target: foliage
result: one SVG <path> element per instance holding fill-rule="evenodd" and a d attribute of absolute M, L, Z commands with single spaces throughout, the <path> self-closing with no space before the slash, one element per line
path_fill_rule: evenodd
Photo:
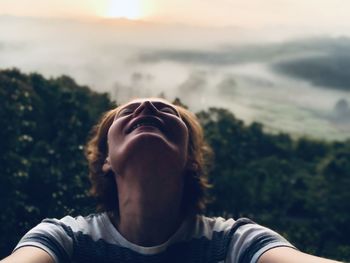
<path fill-rule="evenodd" d="M 263 127 L 257 123 L 246 126 L 231 113 L 223 109 L 211 108 L 207 111 L 197 113 L 204 127 L 206 138 L 214 150 L 215 156 L 214 166 L 210 174 L 211 183 L 215 186 L 212 191 L 214 201 L 208 208 L 208 214 L 230 216 L 235 218 L 242 217 L 248 217 L 263 225 L 267 226 L 282 234 L 297 247 L 304 251 L 321 256 L 342 260 L 350 260 L 350 191 L 350 140 L 343 142 L 328 143 L 304 138 L 294 141 L 286 134 L 271 135 L 263 132 Z"/>
<path fill-rule="evenodd" d="M 264 132 L 262 124 L 256 123 L 246 125 L 225 109 L 211 108 L 197 114 L 204 128 L 206 138 L 215 153 L 214 164 L 211 168 L 210 181 L 215 186 L 210 193 L 214 201 L 209 205 L 207 214 L 219 216 L 248 217 L 279 232 L 299 248 L 304 251 L 341 260 L 350 260 L 350 162 L 350 141 L 329 143 L 302 138 L 294 141 L 288 134 L 273 135 Z M 60 218 L 67 214 L 86 214 L 94 211 L 94 201 L 89 198 L 87 194 L 89 187 L 86 162 L 82 153 L 90 130 L 103 111 L 115 106 L 106 94 L 100 94 L 78 85 L 71 78 L 64 76 L 58 78 L 46 79 L 38 74 L 22 74 L 17 69 L 0 71 L 0 136 L 1 140 L 0 155 L 0 226 L 2 234 L 0 238 L 0 257 L 9 254 L 22 235 L 46 217 L 55 217 Z"/>
<path fill-rule="evenodd" d="M 38 74 L 23 75 L 17 69 L 0 71 L 0 99 L 1 103 L 0 120 L 1 127 L 0 132 L 1 143 L 0 152 L 0 197 L 1 211 L 0 220 L 1 226 L 0 257 L 4 256 L 10 252 L 23 234 L 46 217 L 61 217 L 68 213 L 76 214 L 94 210 L 93 200 L 86 197 L 89 186 L 87 175 L 86 161 L 83 157 L 83 147 L 86 141 L 89 131 L 101 113 L 114 105 L 106 94 L 100 94 L 93 92 L 86 87 L 78 86 L 71 78 L 64 76 L 54 79 L 47 80 Z"/>

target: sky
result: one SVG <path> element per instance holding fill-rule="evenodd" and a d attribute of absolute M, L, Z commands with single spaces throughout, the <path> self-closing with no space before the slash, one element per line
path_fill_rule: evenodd
<path fill-rule="evenodd" d="M 254 0 L 247 1 L 243 0 L 141 0 L 62 0 L 0 0 L 0 14 L 27 16 L 78 18 L 125 17 L 135 19 L 141 19 L 150 21 L 191 24 L 199 25 L 224 26 L 249 26 L 253 27 L 272 26 L 291 26 L 326 27 L 330 28 L 335 27 L 350 27 L 350 16 L 347 14 L 350 9 L 350 1 L 346 0 Z"/>
<path fill-rule="evenodd" d="M 245 1 L 215 0 L 154 0 L 150 1 L 128 0 L 119 1 L 105 0 L 0 0 L 0 70 L 15 67 L 26 73 L 37 72 L 48 78 L 68 75 L 81 85 L 86 85 L 97 91 L 109 92 L 112 98 L 121 103 L 135 97 L 151 97 L 163 94 L 170 100 L 178 97 L 195 112 L 210 107 L 222 107 L 230 110 L 246 123 L 257 122 L 263 123 L 266 130 L 272 132 L 284 131 L 296 136 L 308 136 L 331 140 L 343 140 L 350 137 L 350 17 L 347 13 L 350 8 L 350 1 L 338 0 L 255 0 Z M 129 19 L 116 19 L 122 16 Z"/>

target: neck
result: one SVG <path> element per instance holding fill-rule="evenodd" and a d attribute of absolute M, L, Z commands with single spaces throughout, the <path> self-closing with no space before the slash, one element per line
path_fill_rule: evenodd
<path fill-rule="evenodd" d="M 142 169 L 138 172 L 134 170 L 130 171 L 126 170 L 123 174 L 116 177 L 118 189 L 119 209 L 119 216 L 114 224 L 122 235 L 131 242 L 143 246 L 153 246 L 161 244 L 168 240 L 173 233 L 178 229 L 183 219 L 181 212 L 183 185 L 183 180 L 182 175 L 172 173 L 168 171 L 167 173 L 158 171 L 146 172 Z"/>

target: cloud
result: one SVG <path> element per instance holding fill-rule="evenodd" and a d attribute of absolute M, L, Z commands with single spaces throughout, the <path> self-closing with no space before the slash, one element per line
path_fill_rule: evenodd
<path fill-rule="evenodd" d="M 207 51 L 185 50 L 159 50 L 148 52 L 141 53 L 138 57 L 138 61 L 142 63 L 156 63 L 166 61 L 168 61 L 186 64 L 213 65 L 218 66 L 222 66 L 233 65 L 256 60 L 260 60 L 263 58 L 257 54 L 253 54 L 247 50 L 236 49 L 209 50 Z M 268 56 L 264 56 L 265 58 Z"/>
<path fill-rule="evenodd" d="M 208 83 L 207 79 L 207 75 L 206 72 L 200 71 L 196 71 L 191 73 L 185 81 L 179 85 L 178 89 L 180 93 L 184 93 L 186 94 L 191 93 L 191 94 L 195 93 L 196 94 L 200 93 L 204 91 Z"/>
<path fill-rule="evenodd" d="M 192 65 L 224 67 L 229 66 L 236 66 L 249 63 L 264 63 L 277 73 L 291 77 L 308 81 L 317 86 L 340 89 L 350 91 L 350 38 L 334 38 L 315 38 L 303 39 L 280 43 L 268 44 L 257 44 L 229 46 L 222 48 L 203 50 L 180 49 L 158 50 L 139 53 L 138 61 L 142 63 L 157 63 L 166 61 Z"/>
<path fill-rule="evenodd" d="M 333 106 L 333 109 L 329 109 L 328 111 L 318 111 L 310 109 L 307 109 L 308 112 L 313 115 L 312 119 L 318 119 L 323 120 L 327 122 L 327 124 L 322 125 L 321 130 L 320 128 L 319 134 L 323 134 L 323 136 L 328 133 L 327 137 L 329 138 L 332 137 L 337 140 L 341 139 L 345 139 L 349 138 L 350 124 L 350 100 L 343 98 L 339 98 L 341 99 L 336 100 Z M 326 127 L 330 132 L 324 131 Z M 303 121 L 304 125 L 306 123 Z"/>
<path fill-rule="evenodd" d="M 153 80 L 154 77 L 151 74 L 147 73 L 137 72 L 133 72 L 130 77 L 131 81 L 133 84 L 137 84 L 145 82 L 149 82 Z"/>
<path fill-rule="evenodd" d="M 7 51 L 20 51 L 20 50 L 25 48 L 25 45 L 24 44 L 16 43 L 3 42 L 1 43 L 0 44 L 0 51 L 6 52 Z"/>
<path fill-rule="evenodd" d="M 234 77 L 235 76 L 225 76 L 217 85 L 217 89 L 220 94 L 227 96 L 232 96 L 235 94 L 237 86 L 237 82 Z"/>
<path fill-rule="evenodd" d="M 341 135 L 327 114 L 331 115 L 333 107 L 339 98 L 344 98 L 349 102 L 349 94 L 346 90 L 336 89 L 328 90 L 317 88 L 313 84 L 326 86 L 323 78 L 317 82 L 305 82 L 313 76 L 292 75 L 283 68 L 276 70 L 272 67 L 281 63 L 295 63 L 318 60 L 315 66 L 324 65 L 323 77 L 328 75 L 347 83 L 346 76 L 339 76 L 339 71 L 347 72 L 348 67 L 346 54 L 349 54 L 350 41 L 346 38 L 314 38 L 280 42 L 266 42 L 266 34 L 243 30 L 246 34 L 253 36 L 249 45 L 238 31 L 224 30 L 205 28 L 201 29 L 162 25 L 147 25 L 141 26 L 98 23 L 80 23 L 72 21 L 66 21 L 15 19 L 5 23 L 0 17 L 0 30 L 2 38 L 0 50 L 0 67 L 18 67 L 25 72 L 39 72 L 48 77 L 53 77 L 63 74 L 72 76 L 78 83 L 91 86 L 94 90 L 110 91 L 114 99 L 121 102 L 136 96 L 156 96 L 163 91 L 169 98 L 180 97 L 194 111 L 214 106 L 219 106 L 232 110 L 238 117 L 247 121 L 259 121 L 270 127 L 280 130 L 295 132 L 302 130 L 309 134 L 315 134 L 313 129 L 317 127 L 319 137 L 330 138 L 342 138 L 349 137 L 350 126 L 341 127 L 348 132 Z M 336 68 L 334 74 L 328 74 L 331 69 L 325 66 L 333 59 L 337 61 L 344 59 L 341 69 Z M 258 104 L 258 109 L 252 106 Z"/>
<path fill-rule="evenodd" d="M 287 57 L 324 53 L 331 47 L 327 45 L 327 39 L 306 39 L 302 40 L 278 43 L 262 44 L 250 44 L 229 46 L 213 49 L 202 50 L 186 49 L 166 49 L 149 51 L 143 52 L 138 55 L 138 61 L 142 63 L 156 63 L 166 61 L 189 64 L 224 66 L 253 62 L 267 62 L 267 63 Z"/>
<path fill-rule="evenodd" d="M 149 87 L 153 80 L 153 76 L 151 74 L 138 71 L 134 71 L 136 72 L 131 73 L 128 80 L 123 82 L 118 80 L 114 82 L 112 89 L 111 88 L 112 97 L 116 99 L 118 103 L 122 103 L 136 97 L 149 97 L 154 95 Z"/>
<path fill-rule="evenodd" d="M 342 98 L 343 99 L 340 99 L 335 103 L 333 111 L 330 117 L 333 122 L 340 124 L 347 125 L 349 128 L 350 126 L 350 107 L 349 103 L 346 99 Z"/>

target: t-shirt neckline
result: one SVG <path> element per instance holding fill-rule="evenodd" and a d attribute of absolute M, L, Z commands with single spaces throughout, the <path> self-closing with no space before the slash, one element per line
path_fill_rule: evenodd
<path fill-rule="evenodd" d="M 154 246 L 147 247 L 138 245 L 131 242 L 124 237 L 115 227 L 110 220 L 107 213 L 105 212 L 101 214 L 101 218 L 107 233 L 110 233 L 114 241 L 123 247 L 128 248 L 138 253 L 150 255 L 159 253 L 166 250 L 169 245 L 173 243 L 182 241 L 186 238 L 188 233 L 186 231 L 193 220 L 193 217 L 188 217 L 183 221 L 179 227 L 175 232 L 168 240 L 161 244 Z"/>

